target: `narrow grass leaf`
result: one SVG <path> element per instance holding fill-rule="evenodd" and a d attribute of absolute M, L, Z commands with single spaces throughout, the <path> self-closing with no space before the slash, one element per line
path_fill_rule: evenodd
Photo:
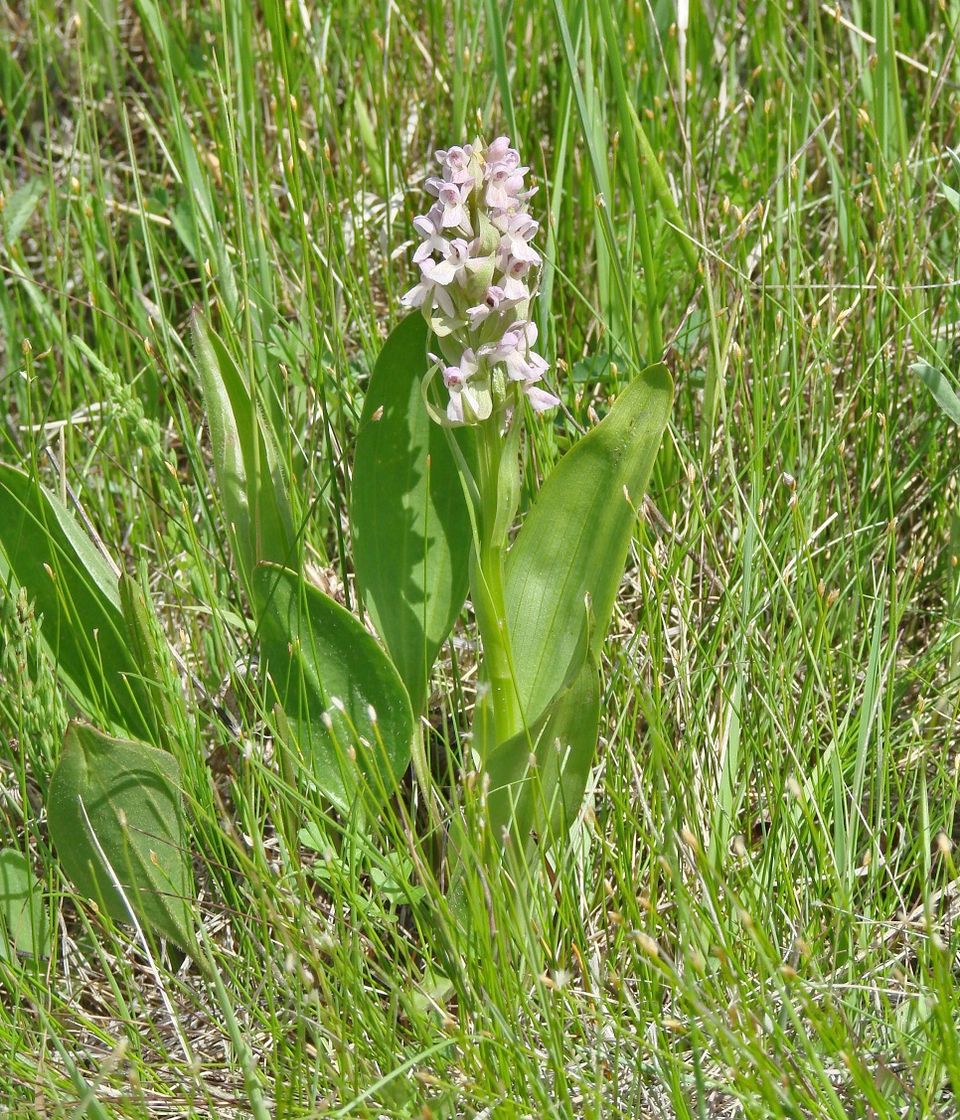
<path fill-rule="evenodd" d="M 293 563 L 297 544 L 287 487 L 281 469 L 275 441 L 263 415 L 251 398 L 246 384 L 225 346 L 196 312 L 192 320 L 194 347 L 210 428 L 215 475 L 228 521 L 228 530 L 238 568 L 248 586 L 255 565 L 262 561 Z"/>
<path fill-rule="evenodd" d="M 498 0 L 485 0 L 488 33 L 487 37 L 493 58 L 493 62 L 497 85 L 500 95 L 501 104 L 509 135 L 514 138 L 518 135 L 511 90 L 510 76 L 508 71 L 505 48 L 506 37 Z"/>
<path fill-rule="evenodd" d="M 943 373 L 933 366 L 921 360 L 910 367 L 911 371 L 916 374 L 927 387 L 942 410 L 954 423 L 960 425 L 960 398 Z"/>
<path fill-rule="evenodd" d="M 649 350 L 652 357 L 659 360 L 663 350 L 662 326 L 660 321 L 661 303 L 657 294 L 657 272 L 654 260 L 647 211 L 646 191 L 641 174 L 640 158 L 637 149 L 635 131 L 627 126 L 622 129 L 621 136 L 624 147 L 625 164 L 629 180 L 641 251 L 646 291 L 646 311 L 649 335 Z M 626 125 L 628 116 L 629 98 L 619 52 L 613 48 L 608 56 L 621 122 Z M 618 36 L 609 0 L 601 0 L 600 6 L 605 36 L 608 42 L 616 47 Z"/>
<path fill-rule="evenodd" d="M 162 631 L 151 601 L 138 580 L 126 573 L 121 573 L 118 586 L 121 608 L 129 650 L 139 669 L 141 686 L 149 695 L 151 702 L 147 713 L 155 730 L 152 742 L 172 750 L 172 733 L 174 728 L 185 723 L 184 701 L 175 683 L 168 681 L 166 667 L 172 655 Z"/>
<path fill-rule="evenodd" d="M 5 241 L 10 244 L 16 241 L 32 216 L 45 190 L 45 181 L 40 178 L 33 178 L 13 192 L 2 211 L 2 226 Z"/>

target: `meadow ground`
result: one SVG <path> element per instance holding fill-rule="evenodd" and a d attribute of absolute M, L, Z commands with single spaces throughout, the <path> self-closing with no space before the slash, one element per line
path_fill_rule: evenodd
<path fill-rule="evenodd" d="M 27 856 L 51 922 L 44 955 L 0 953 L 0 1113 L 18 1117 L 954 1117 L 960 1081 L 956 837 L 960 691 L 959 435 L 911 367 L 924 361 L 956 381 L 960 322 L 959 3 L 637 2 L 633 0 L 391 0 L 333 5 L 26 0 L 0 7 L 0 456 L 68 499 L 116 563 L 143 579 L 178 658 L 167 685 L 188 699 L 175 726 L 203 930 L 219 982 L 95 913 L 62 875 L 46 829 L 45 795 L 73 705 L 44 656 L 40 620 L 0 567 L 0 846 Z M 330 848 L 322 801 L 279 769 L 258 705 L 250 611 L 231 564 L 189 330 L 190 309 L 201 306 L 259 389 L 278 433 L 315 577 L 353 603 L 349 525 L 352 449 L 368 376 L 412 277 L 413 219 L 433 150 L 471 138 L 479 113 L 486 136 L 512 134 L 540 187 L 532 203 L 546 260 L 538 324 L 563 408 L 531 431 L 526 492 L 643 365 L 665 353 L 677 397 L 605 648 L 601 758 L 579 826 L 532 893 L 477 894 L 469 937 L 452 923 L 426 865 L 415 784 L 400 797 L 407 810 Z M 475 689 L 475 629 L 467 609 L 435 673 L 430 712 L 438 758 L 455 756 Z"/>

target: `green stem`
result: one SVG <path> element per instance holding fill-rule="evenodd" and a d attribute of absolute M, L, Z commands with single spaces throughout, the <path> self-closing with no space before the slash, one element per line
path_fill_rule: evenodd
<path fill-rule="evenodd" d="M 479 539 L 472 562 L 471 578 L 473 602 L 482 643 L 486 676 L 490 689 L 496 742 L 501 743 L 523 730 L 523 719 L 516 691 L 505 604 L 505 560 L 508 528 L 514 514 L 518 484 L 515 441 L 500 434 L 496 420 L 478 426 L 478 484 L 480 503 L 478 522 Z"/>
<path fill-rule="evenodd" d="M 422 720 L 418 717 L 411 750 L 412 762 L 418 785 L 423 795 L 432 829 L 439 835 L 442 828 L 442 819 L 439 808 L 437 795 L 430 767 L 425 744 Z"/>

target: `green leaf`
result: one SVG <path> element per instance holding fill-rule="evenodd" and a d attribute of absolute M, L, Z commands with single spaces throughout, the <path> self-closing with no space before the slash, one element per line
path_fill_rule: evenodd
<path fill-rule="evenodd" d="M 595 622 L 589 634 L 589 653 L 597 657 L 608 627 L 641 502 L 669 416 L 673 392 L 671 376 L 663 365 L 654 365 L 642 372 L 619 397 L 606 417 L 564 456 L 543 486 L 506 560 L 506 608 L 519 700 L 529 728 L 536 724 L 560 690 L 580 671 L 585 651 L 584 634 L 587 600 Z"/>
<path fill-rule="evenodd" d="M 131 914 L 192 955 L 197 954 L 193 922 L 194 891 L 182 807 L 180 773 L 176 760 L 169 753 L 129 740 L 111 738 L 88 724 L 74 721 L 67 728 L 62 756 L 53 774 L 48 795 L 49 830 L 61 864 L 79 892 L 102 907 L 117 921 L 131 922 Z"/>
<path fill-rule="evenodd" d="M 557 698 L 533 735 L 523 733 L 497 746 L 487 761 L 486 772 L 489 777 L 488 819 L 495 842 L 500 840 L 503 829 L 507 828 L 529 857 L 533 850 L 533 834 L 545 844 L 565 836 L 579 813 L 591 770 L 595 761 L 599 730 L 600 706 L 599 671 L 592 657 Z M 531 766 L 531 741 L 534 745 L 535 767 Z"/>
<path fill-rule="evenodd" d="M 40 958 L 48 956 L 50 949 L 50 929 L 42 898 L 42 887 L 34 875 L 26 857 L 16 849 L 7 848 L 0 851 L 0 960 L 7 959 L 10 945 L 18 952 Z"/>
<path fill-rule="evenodd" d="M 171 679 L 168 669 L 171 653 L 150 600 L 141 583 L 127 573 L 121 573 L 118 589 L 128 648 L 140 671 L 140 683 L 150 697 L 150 712 L 154 733 L 150 738 L 154 743 L 170 750 L 173 746 L 171 735 L 176 727 L 186 723 L 184 698 L 177 681 Z"/>
<path fill-rule="evenodd" d="M 292 571 L 275 565 L 260 565 L 254 573 L 254 598 L 260 629 L 263 664 L 276 689 L 290 729 L 322 792 L 341 809 L 349 809 L 358 796 L 362 804 L 382 805 L 409 764 L 414 725 L 409 699 L 397 672 L 377 642 L 353 615 Z"/>
<path fill-rule="evenodd" d="M 0 463 L 0 546 L 15 580 L 27 593 L 43 618 L 41 630 L 53 660 L 64 673 L 77 700 L 88 712 L 99 713 L 134 735 L 152 738 L 154 729 L 149 696 L 139 678 L 139 667 L 127 648 L 126 633 L 119 601 L 117 577 L 62 502 L 22 470 Z"/>
<path fill-rule="evenodd" d="M 960 399 L 943 373 L 932 365 L 920 360 L 909 367 L 925 384 L 944 413 L 955 423 L 960 425 Z"/>
<path fill-rule="evenodd" d="M 445 431 L 428 417 L 421 394 L 421 381 L 426 371 L 426 323 L 418 313 L 405 319 L 391 334 L 376 364 L 366 396 L 356 445 L 351 510 L 356 573 L 363 600 L 406 686 L 416 714 L 424 708 L 430 670 L 461 609 L 467 593 L 471 531 L 470 518 L 457 467 Z M 455 433 L 468 462 L 472 455 L 471 433 Z"/>
<path fill-rule="evenodd" d="M 4 237 L 8 244 L 15 242 L 31 218 L 46 188 L 44 180 L 34 177 L 19 188 L 11 195 L 2 211 L 2 221 Z"/>
<path fill-rule="evenodd" d="M 194 347 L 211 436 L 215 476 L 227 521 L 231 545 L 240 573 L 248 587 L 255 564 L 265 561 L 295 563 L 297 543 L 287 489 L 273 432 L 261 411 L 252 401 L 248 387 L 223 343 L 195 311 L 192 320 Z"/>

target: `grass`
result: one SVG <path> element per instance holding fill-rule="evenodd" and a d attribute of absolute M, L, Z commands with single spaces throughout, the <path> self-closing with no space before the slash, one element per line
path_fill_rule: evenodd
<path fill-rule="evenodd" d="M 116 563 L 142 576 L 178 655 L 169 686 L 187 699 L 174 738 L 184 777 L 205 939 L 221 982 L 142 944 L 73 895 L 49 845 L 42 802 L 71 708 L 44 659 L 31 605 L 0 582 L 0 841 L 28 856 L 53 919 L 50 956 L 0 959 L 0 1097 L 10 1117 L 955 1117 L 960 1078 L 956 864 L 960 619 L 957 434 L 908 367 L 919 358 L 957 378 L 958 280 L 957 145 L 960 3 L 707 4 L 677 5 L 581 0 L 310 5 L 31 0 L 0 13 L 0 390 L 5 405 L 0 454 L 74 499 Z M 353 443 L 366 380 L 410 278 L 409 245 L 429 153 L 472 132 L 478 112 L 488 138 L 510 122 L 541 187 L 533 203 L 547 251 L 539 325 L 565 409 L 533 435 L 525 478 L 529 487 L 663 344 L 679 390 L 606 651 L 602 758 L 581 823 L 531 896 L 471 893 L 469 935 L 459 934 L 409 821 L 418 797 L 364 838 L 278 767 L 259 712 L 249 611 L 230 561 L 189 338 L 190 308 L 203 307 L 258 390 L 282 440 L 309 557 L 326 583 L 354 602 L 346 522 Z M 453 756 L 474 686 L 473 628 L 466 615 L 436 678 L 430 719 Z"/>

